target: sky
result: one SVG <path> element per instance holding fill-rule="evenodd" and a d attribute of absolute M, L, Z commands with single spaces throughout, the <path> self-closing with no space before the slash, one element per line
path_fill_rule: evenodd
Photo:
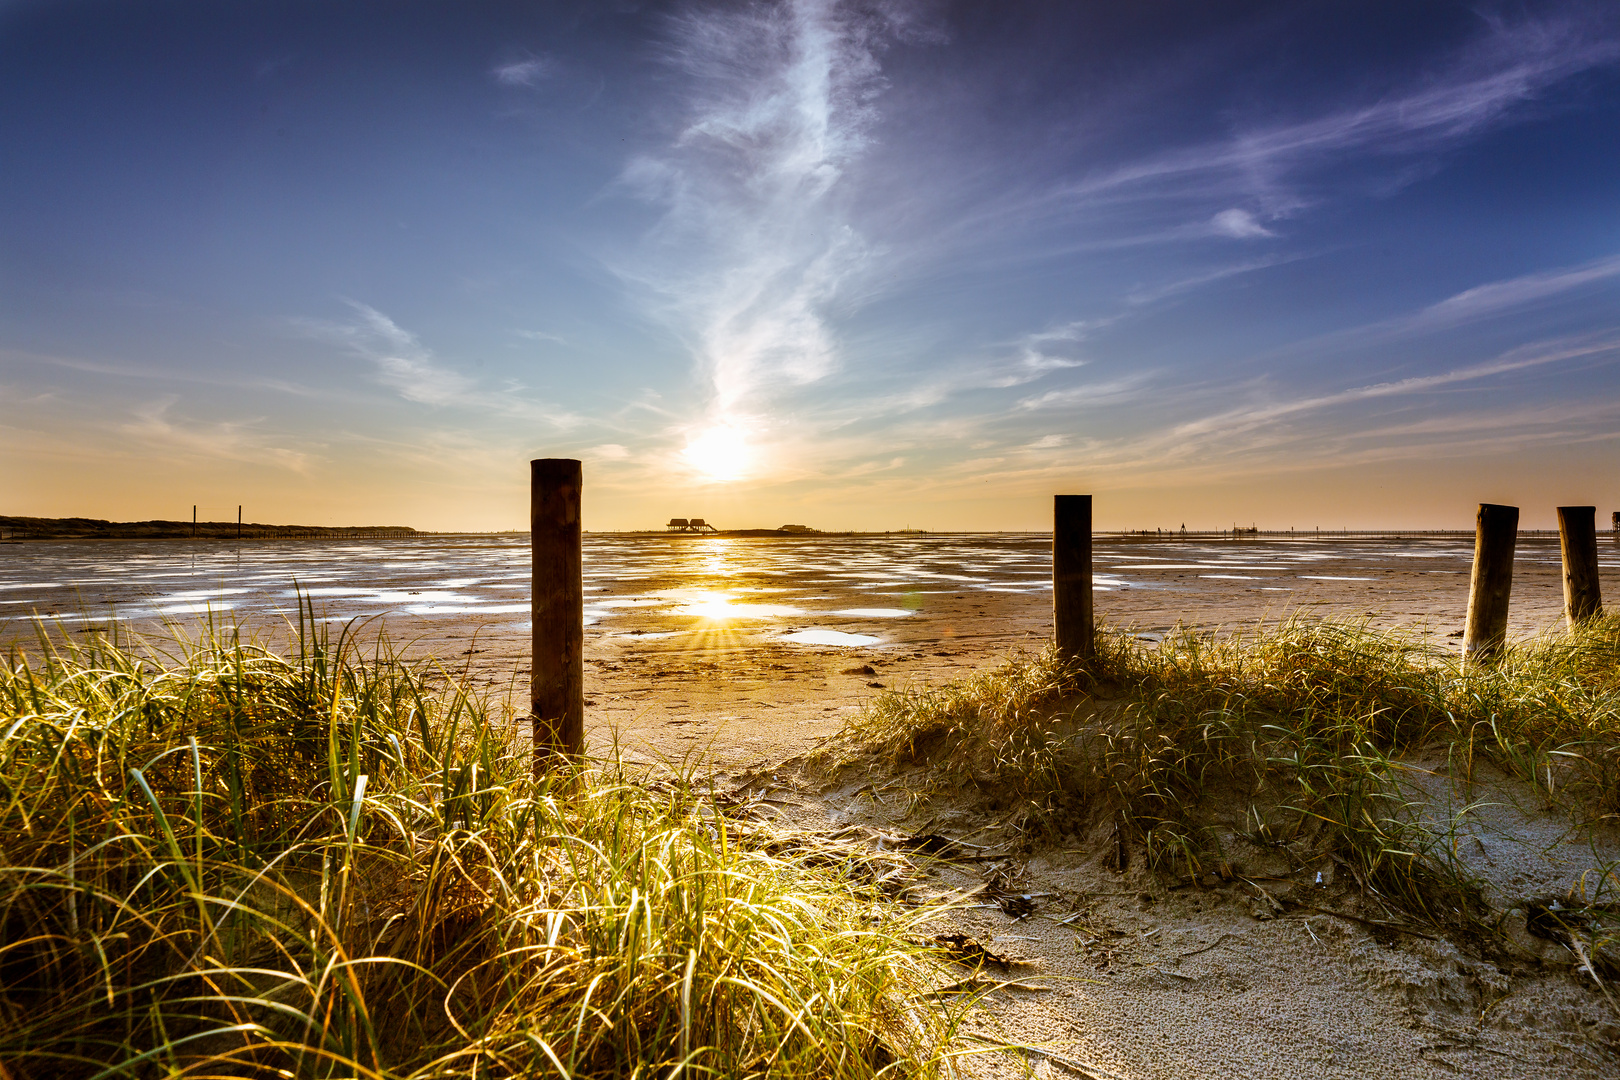
<path fill-rule="evenodd" d="M 1521 505 L 1524 527 L 1548 527 L 1563 503 L 1620 509 L 1620 13 L 1614 2 L 931 2 L 916 0 L 712 2 L 321 0 L 0 1 L 0 515 L 215 519 L 317 524 L 402 524 L 434 530 L 526 528 L 529 458 L 582 458 L 587 529 L 638 529 L 699 515 L 726 527 L 1049 529 L 1053 493 L 1092 493 L 1098 528 L 1469 528 L 1479 501 Z"/>

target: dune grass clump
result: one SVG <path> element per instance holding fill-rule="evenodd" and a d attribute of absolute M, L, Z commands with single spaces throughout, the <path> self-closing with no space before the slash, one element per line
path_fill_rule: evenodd
<path fill-rule="evenodd" d="M 1219 635 L 1180 630 L 1155 645 L 1118 630 L 1100 633 L 1096 658 L 1084 665 L 1062 659 L 1050 648 L 945 686 L 888 693 L 850 723 L 823 761 L 858 752 L 925 768 L 924 775 L 972 781 L 999 801 L 1022 803 L 1032 828 L 1060 828 L 1077 814 L 1113 815 L 1158 868 L 1195 876 L 1223 863 L 1222 837 L 1237 834 L 1274 846 L 1306 839 L 1344 859 L 1360 880 L 1409 911 L 1441 922 L 1472 923 L 1480 897 L 1444 840 L 1416 824 L 1402 775 L 1406 759 L 1419 752 L 1446 754 L 1449 774 L 1467 779 L 1481 760 L 1534 784 L 1546 799 L 1585 821 L 1620 816 L 1620 619 L 1610 617 L 1508 649 L 1495 663 L 1463 665 L 1455 655 L 1408 632 L 1372 629 L 1363 622 L 1293 618 L 1273 628 Z"/>
<path fill-rule="evenodd" d="M 485 702 L 433 668 L 402 663 L 382 644 L 364 656 L 342 633 L 330 639 L 309 617 L 285 651 L 212 633 L 163 653 L 94 637 L 82 644 L 48 639 L 0 667 L 0 1058 L 12 1078 L 201 1076 L 358 1077 L 710 1077 L 931 1075 L 941 1059 L 946 1022 L 937 1007 L 916 1004 L 930 968 L 927 954 L 904 941 L 912 925 L 847 874 L 738 840 L 720 807 L 687 780 L 651 784 L 610 763 L 533 777 L 528 751 Z"/>

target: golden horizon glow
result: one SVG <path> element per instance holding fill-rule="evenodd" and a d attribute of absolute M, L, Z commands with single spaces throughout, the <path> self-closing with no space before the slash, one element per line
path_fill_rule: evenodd
<path fill-rule="evenodd" d="M 686 460 L 706 478 L 715 482 L 725 482 L 738 479 L 747 474 L 753 455 L 742 432 L 728 424 L 718 424 L 703 431 L 689 441 L 683 453 Z"/>

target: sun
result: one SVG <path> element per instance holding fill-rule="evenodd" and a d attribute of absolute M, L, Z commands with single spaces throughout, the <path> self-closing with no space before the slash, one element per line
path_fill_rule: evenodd
<path fill-rule="evenodd" d="M 708 428 L 690 440 L 684 451 L 684 456 L 688 462 L 708 479 L 719 482 L 734 480 L 744 475 L 751 461 L 752 454 L 742 433 L 729 425 L 722 424 Z"/>

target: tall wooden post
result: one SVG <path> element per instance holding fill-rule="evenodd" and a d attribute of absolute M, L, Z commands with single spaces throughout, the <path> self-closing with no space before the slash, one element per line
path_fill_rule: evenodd
<path fill-rule="evenodd" d="M 237 534 L 237 539 L 241 540 L 242 522 L 242 507 L 239 503 L 238 511 Z"/>
<path fill-rule="evenodd" d="M 193 508 L 192 537 L 195 538 L 197 534 L 197 506 L 194 504 Z"/>
<path fill-rule="evenodd" d="M 1073 658 L 1091 658 L 1095 651 L 1092 558 L 1092 497 L 1088 495 L 1056 495 L 1054 499 L 1053 563 L 1053 598 L 1056 647 L 1062 655 Z"/>
<path fill-rule="evenodd" d="M 1477 515 L 1476 542 L 1463 647 L 1465 658 L 1484 659 L 1500 650 L 1505 642 L 1519 511 L 1517 507 L 1495 504 L 1480 504 Z"/>
<path fill-rule="evenodd" d="M 1601 600 L 1597 552 L 1595 506 L 1557 507 L 1563 570 L 1566 619 L 1571 629 L 1582 622 L 1601 613 Z"/>
<path fill-rule="evenodd" d="M 532 668 L 531 699 L 536 771 L 543 771 L 554 755 L 579 756 L 583 749 L 583 610 L 581 508 L 582 465 L 576 459 L 537 459 L 531 461 L 532 620 Z"/>

